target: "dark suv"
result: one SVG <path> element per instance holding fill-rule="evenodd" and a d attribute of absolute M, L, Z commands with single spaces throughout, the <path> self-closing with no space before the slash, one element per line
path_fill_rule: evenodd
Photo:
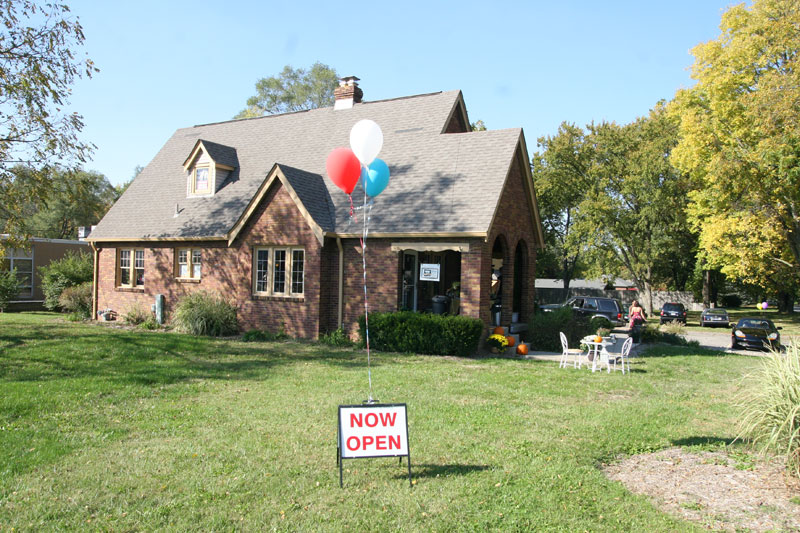
<path fill-rule="evenodd" d="M 541 306 L 540 309 L 544 312 L 550 312 L 563 307 L 570 307 L 577 313 L 590 319 L 599 316 L 604 317 L 611 321 L 613 325 L 618 326 L 624 325 L 622 307 L 619 301 L 613 298 L 599 297 L 579 296 L 569 299 L 565 304 L 553 304 Z"/>
<path fill-rule="evenodd" d="M 684 304 L 679 303 L 665 303 L 662 307 L 660 314 L 660 323 L 663 324 L 670 321 L 675 321 L 686 324 L 687 314 Z"/>

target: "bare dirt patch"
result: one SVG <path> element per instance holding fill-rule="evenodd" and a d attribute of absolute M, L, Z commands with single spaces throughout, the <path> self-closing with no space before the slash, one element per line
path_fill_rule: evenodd
<path fill-rule="evenodd" d="M 633 493 L 649 496 L 660 509 L 687 520 L 698 522 L 709 528 L 728 531 L 800 531 L 800 503 L 800 486 L 797 481 L 786 476 L 784 464 L 776 460 L 768 462 L 753 462 L 747 458 L 740 458 L 726 452 L 689 452 L 679 448 L 672 448 L 654 453 L 631 456 L 618 463 L 604 466 L 603 470 L 610 479 L 620 481 Z"/>

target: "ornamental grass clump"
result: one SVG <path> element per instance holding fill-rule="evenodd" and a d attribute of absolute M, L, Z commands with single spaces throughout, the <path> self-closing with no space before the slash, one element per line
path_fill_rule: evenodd
<path fill-rule="evenodd" d="M 238 324 L 236 316 L 236 308 L 217 294 L 211 294 L 204 291 L 199 291 L 183 297 L 176 306 L 173 322 L 177 330 L 195 335 L 214 336 L 223 336 L 234 335 L 238 333 Z"/>
<path fill-rule="evenodd" d="M 738 438 L 748 440 L 758 448 L 761 453 L 773 452 L 785 456 L 787 467 L 794 476 L 800 477 L 800 349 L 793 343 L 787 349 L 785 353 L 773 352 L 763 358 L 759 370 L 749 376 L 746 382 L 747 386 L 737 403 L 741 413 Z"/>

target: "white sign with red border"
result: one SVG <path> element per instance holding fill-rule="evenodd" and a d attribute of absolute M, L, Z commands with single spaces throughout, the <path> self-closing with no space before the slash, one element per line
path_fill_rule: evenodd
<path fill-rule="evenodd" d="M 406 404 L 376 404 L 378 405 L 339 406 L 339 443 L 341 458 L 388 457 L 409 456 Z"/>

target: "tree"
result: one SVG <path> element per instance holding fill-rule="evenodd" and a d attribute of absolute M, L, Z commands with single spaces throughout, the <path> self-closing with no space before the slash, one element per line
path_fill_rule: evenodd
<path fill-rule="evenodd" d="M 331 105 L 334 99 L 334 91 L 338 84 L 339 76 L 333 68 L 319 62 L 315 62 L 308 71 L 302 68 L 294 70 L 290 65 L 286 65 L 280 75 L 261 79 L 256 82 L 256 94 L 247 100 L 247 107 L 233 118 L 247 118 L 312 109 Z"/>
<path fill-rule="evenodd" d="M 133 174 L 130 179 L 126 181 L 115 187 L 116 196 L 117 198 L 121 197 L 133 181 L 141 172 L 145 168 L 140 165 L 136 165 L 134 169 Z"/>
<path fill-rule="evenodd" d="M 105 214 L 118 197 L 117 191 L 101 173 L 86 171 L 69 171 L 61 169 L 46 169 L 38 172 L 26 167 L 16 167 L 13 171 L 15 178 L 12 186 L 9 190 L 16 196 L 23 198 L 27 196 L 32 199 L 21 203 L 19 210 L 24 219 L 18 224 L 21 233 L 44 238 L 76 238 L 78 226 L 90 226 L 96 224 Z M 32 193 L 41 177 L 51 183 L 46 196 Z"/>
<path fill-rule="evenodd" d="M 712 267 L 718 267 L 730 278 L 759 285 L 779 294 L 791 294 L 800 279 L 800 67 L 800 4 L 795 0 L 755 0 L 750 8 L 742 4 L 731 8 L 722 15 L 720 38 L 697 46 L 692 51 L 695 59 L 691 76 L 698 82 L 693 88 L 679 91 L 671 107 L 674 114 L 680 118 L 680 141 L 672 156 L 675 165 L 692 176 L 694 183 L 688 217 L 700 234 L 700 245 Z M 784 306 L 790 312 L 792 305 Z"/>
<path fill-rule="evenodd" d="M 594 152 L 591 172 L 592 182 L 578 208 L 582 215 L 574 229 L 576 236 L 588 240 L 589 247 L 594 249 L 593 263 L 604 272 L 619 270 L 631 277 L 638 289 L 645 308 L 652 315 L 652 291 L 654 284 L 661 282 L 656 264 L 667 259 L 670 254 L 681 255 L 680 249 L 689 232 L 685 219 L 686 197 L 689 185 L 688 179 L 671 165 L 668 158 L 677 141 L 677 122 L 667 114 L 663 105 L 659 104 L 649 115 L 625 126 L 608 123 L 589 126 L 590 133 L 586 141 Z"/>
<path fill-rule="evenodd" d="M 480 119 L 470 124 L 471 131 L 476 132 L 480 131 L 484 131 L 488 130 L 483 120 Z"/>
<path fill-rule="evenodd" d="M 57 3 L 38 4 L 31 0 L 5 0 L 0 3 L 0 198 L 0 215 L 5 221 L 4 231 L 16 236 L 24 219 L 22 208 L 31 197 L 19 197 L 12 189 L 15 176 L 11 169 L 22 164 L 38 172 L 30 184 L 29 194 L 40 199 L 46 196 L 53 184 L 46 173 L 37 174 L 55 163 L 73 168 L 86 161 L 92 146 L 78 139 L 78 135 L 83 127 L 83 120 L 79 114 L 65 110 L 72 85 L 76 78 L 91 77 L 97 70 L 90 59 L 77 59 L 75 49 L 84 42 L 83 30 L 77 19 L 72 19 L 68 6 Z"/>
<path fill-rule="evenodd" d="M 532 173 L 547 245 L 537 259 L 537 271 L 550 271 L 557 277 L 563 280 L 564 289 L 568 289 L 571 281 L 575 276 L 588 236 L 574 233 L 575 224 L 581 213 L 579 207 L 592 182 L 591 171 L 594 151 L 586 139 L 584 131 L 575 125 L 564 122 L 559 127 L 557 136 L 538 138 L 538 145 L 541 149 L 532 156 Z"/>

